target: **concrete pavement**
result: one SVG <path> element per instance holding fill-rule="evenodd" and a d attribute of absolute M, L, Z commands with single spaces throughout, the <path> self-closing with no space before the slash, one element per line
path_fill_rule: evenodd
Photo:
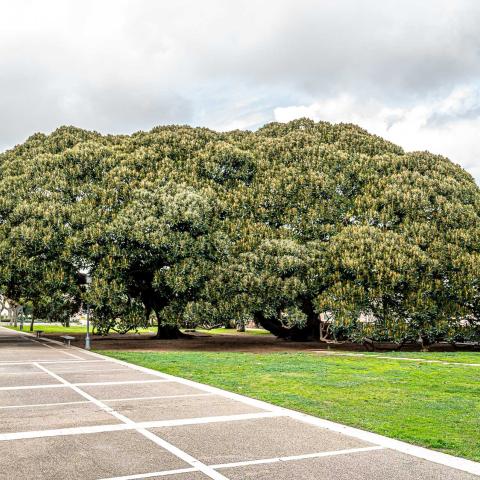
<path fill-rule="evenodd" d="M 297 413 L 217 389 L 72 348 L 17 333 L 2 327 L 0 331 L 0 479 L 124 480 L 168 478 L 172 480 L 237 479 L 365 480 L 369 479 L 436 480 L 479 480 L 480 464 L 453 457 Z"/>

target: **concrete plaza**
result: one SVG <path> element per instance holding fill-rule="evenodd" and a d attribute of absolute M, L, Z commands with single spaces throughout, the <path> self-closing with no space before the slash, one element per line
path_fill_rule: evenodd
<path fill-rule="evenodd" d="M 0 479 L 124 480 L 168 478 L 173 480 L 230 479 L 366 480 L 370 479 L 439 480 L 474 480 L 480 478 L 480 464 L 446 455 L 294 412 L 207 386 L 121 362 L 12 331 L 1 327 L 0 335 Z"/>

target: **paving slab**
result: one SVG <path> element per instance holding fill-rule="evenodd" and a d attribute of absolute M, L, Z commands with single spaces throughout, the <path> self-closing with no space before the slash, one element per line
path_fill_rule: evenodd
<path fill-rule="evenodd" d="M 43 350 L 46 348 L 42 344 L 32 341 L 28 342 L 24 341 L 24 342 L 13 343 L 11 342 L 5 343 L 7 342 L 1 342 L 0 345 L 1 350 L 3 353 L 8 352 L 10 353 L 15 352 L 24 352 L 28 351 L 30 352 L 36 350 Z"/>
<path fill-rule="evenodd" d="M 56 429 L 88 426 L 117 424 L 122 422 L 117 419 L 92 403 L 80 404 L 61 405 L 16 409 L 0 409 L 0 433 L 7 433 L 33 431 Z"/>
<path fill-rule="evenodd" d="M 236 421 L 227 424 L 219 423 L 158 428 L 151 430 L 206 464 L 219 464 L 274 457 L 306 454 L 322 451 L 328 451 L 364 447 L 372 445 L 354 438 L 302 423 L 287 417 L 268 418 Z"/>
<path fill-rule="evenodd" d="M 30 364 L 19 365 L 11 364 L 0 364 L 0 376 L 4 373 L 8 374 L 11 373 L 43 373 L 39 368 L 34 365 Z"/>
<path fill-rule="evenodd" d="M 86 372 L 66 373 L 58 374 L 64 379 L 71 383 L 93 383 L 123 381 L 161 380 L 159 377 L 151 374 L 147 374 L 131 369 L 124 370 L 106 371 L 105 372 L 100 369 L 96 372 Z M 110 366 L 114 365 L 112 362 Z"/>
<path fill-rule="evenodd" d="M 21 479 L 36 480 L 90 480 L 185 468 L 191 467 L 182 460 L 158 446 L 135 431 L 114 432 L 51 437 L 1 442 L 1 462 L 0 479 L 5 480 Z"/>
<path fill-rule="evenodd" d="M 77 348 L 72 348 L 60 346 L 53 344 L 49 342 L 43 342 L 56 350 L 53 350 L 62 354 L 62 358 L 66 360 L 73 354 L 77 359 L 90 361 L 93 359 L 92 355 L 88 353 Z M 74 358 L 70 358 L 71 360 Z"/>
<path fill-rule="evenodd" d="M 5 390 L 0 392 L 0 407 L 7 406 L 15 406 L 43 404 L 78 401 L 85 400 L 83 396 L 80 395 L 67 386 L 55 388 L 37 389 Z"/>
<path fill-rule="evenodd" d="M 158 383 L 153 383 L 122 385 L 104 385 L 82 386 L 82 390 L 101 400 L 143 397 L 162 396 L 174 395 L 191 394 L 206 393 L 202 390 L 175 382 L 160 382 Z"/>
<path fill-rule="evenodd" d="M 36 349 L 30 350 L 26 349 L 26 352 L 9 352 L 0 350 L 0 362 L 31 362 L 35 361 L 42 362 L 53 361 L 64 360 L 66 359 L 65 355 L 60 352 L 56 352 L 52 350 L 43 349 L 41 350 Z M 67 357 L 71 359 L 74 357 Z"/>
<path fill-rule="evenodd" d="M 39 372 L 34 375 L 29 374 L 27 375 L 10 375 L 6 374 L 0 375 L 0 387 L 18 387 L 55 384 L 59 384 L 60 382 L 47 373 Z"/>
<path fill-rule="evenodd" d="M 147 399 L 135 401 L 119 402 L 105 402 L 110 406 L 120 413 L 137 422 L 194 418 L 217 416 L 256 413 L 266 411 L 245 404 L 216 395 L 210 395 L 206 396 L 186 397 L 151 399 Z"/>
<path fill-rule="evenodd" d="M 401 480 L 478 480 L 478 476 L 440 465 L 397 452 L 389 450 L 379 450 L 370 452 L 359 452 L 348 455 L 331 456 L 314 459 L 287 461 L 265 464 L 231 468 L 219 469 L 221 473 L 231 480 L 290 480 L 294 479 L 309 480 L 329 479 L 342 480 L 372 480 L 376 479 Z"/>
<path fill-rule="evenodd" d="M 85 373 L 110 371 L 114 370 L 119 371 L 126 371 L 130 372 L 133 370 L 128 367 L 119 365 L 109 361 L 98 361 L 92 362 L 80 361 L 78 362 L 73 362 L 57 363 L 45 365 L 49 370 L 62 376 L 65 373 Z"/>

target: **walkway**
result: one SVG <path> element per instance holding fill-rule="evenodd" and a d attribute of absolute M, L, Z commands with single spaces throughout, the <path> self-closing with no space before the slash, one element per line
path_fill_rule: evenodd
<path fill-rule="evenodd" d="M 244 479 L 359 480 L 383 479 L 426 480 L 479 480 L 480 464 L 453 457 L 287 410 L 217 389 L 51 342 L 40 340 L 0 327 L 0 479 L 124 480 L 166 478 L 172 480 Z"/>

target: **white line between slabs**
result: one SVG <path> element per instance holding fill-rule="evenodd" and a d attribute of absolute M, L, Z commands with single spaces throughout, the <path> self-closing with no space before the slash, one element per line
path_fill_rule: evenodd
<path fill-rule="evenodd" d="M 4 391 L 23 390 L 37 389 L 52 388 L 65 388 L 65 386 L 61 384 L 43 384 L 39 385 L 22 386 L 4 387 L 0 387 L 0 391 Z"/>
<path fill-rule="evenodd" d="M 77 383 L 73 385 L 80 386 L 91 386 L 114 385 L 120 385 L 137 384 L 160 383 L 168 383 L 173 381 L 166 379 L 159 380 L 139 380 L 123 381 L 101 382 L 95 382 Z"/>
<path fill-rule="evenodd" d="M 199 470 L 196 468 L 193 467 L 181 469 L 171 470 L 141 474 L 135 475 L 131 475 L 119 477 L 114 477 L 99 479 L 100 480 L 133 480 L 142 479 L 161 476 L 166 476 L 178 474 L 198 472 Z"/>
<path fill-rule="evenodd" d="M 37 359 L 32 360 L 24 361 L 17 361 L 13 360 L 9 361 L 0 361 L 0 366 L 21 365 L 31 365 L 32 363 L 61 364 L 71 364 L 94 363 L 106 363 L 109 361 L 107 360 L 59 360 Z"/>
<path fill-rule="evenodd" d="M 8 409 L 29 408 L 49 407 L 54 406 L 72 405 L 77 404 L 85 404 L 90 402 L 86 400 L 85 401 L 81 401 L 61 402 L 52 403 L 36 404 L 16 405 L 0 406 L 0 410 Z"/>
<path fill-rule="evenodd" d="M 64 436 L 115 431 L 146 429 L 213 423 L 218 423 L 256 419 L 277 417 L 281 415 L 270 412 L 261 413 L 243 414 L 224 416 L 203 417 L 169 420 L 163 420 L 140 422 L 134 422 L 131 420 L 127 423 L 100 425 L 47 430 L 16 432 L 6 433 L 0 434 L 0 441 L 7 441 L 32 438 L 39 438 L 57 436 Z"/>
<path fill-rule="evenodd" d="M 0 372 L 1 375 L 37 375 L 41 372 L 36 371 L 32 371 L 34 372 Z"/>
<path fill-rule="evenodd" d="M 121 372 L 128 372 L 128 369 L 124 368 L 108 369 L 100 369 L 102 370 L 96 369 L 74 370 L 70 370 L 58 372 L 57 373 L 67 374 L 72 373 L 79 374 L 93 372 L 99 373 L 112 372 L 120 371 Z M 1 375 L 37 375 L 40 373 L 37 371 L 30 371 L 26 372 L 0 372 Z"/>
<path fill-rule="evenodd" d="M 90 373 L 95 372 L 100 374 L 114 372 L 128 372 L 128 369 L 124 368 L 120 368 L 104 369 L 97 368 L 95 369 L 91 369 L 71 370 L 73 369 L 58 371 L 55 373 L 60 374 L 70 374 L 72 373 L 77 374 Z"/>
<path fill-rule="evenodd" d="M 75 383 L 70 385 L 79 386 L 99 386 L 120 385 L 135 384 L 158 383 L 167 383 L 172 382 L 172 380 L 162 379 L 157 380 L 140 380 L 124 381 L 102 382 L 97 382 Z M 0 391 L 13 390 L 37 389 L 48 388 L 65 388 L 65 384 L 43 384 L 39 385 L 21 386 L 16 386 L 0 387 Z M 42 369 L 43 369 L 38 363 L 34 362 L 34 365 L 38 365 Z"/>
<path fill-rule="evenodd" d="M 67 352 L 61 349 L 53 347 L 54 346 L 48 345 L 38 340 L 32 339 L 30 339 L 31 341 L 39 344 L 45 347 L 66 355 L 70 356 L 74 358 L 82 360 L 80 359 L 82 358 L 78 356 L 69 352 Z"/>
<path fill-rule="evenodd" d="M 300 455 L 269 458 L 263 459 L 221 464 L 211 465 L 211 468 L 218 469 L 222 469 L 261 464 L 267 464 L 280 462 L 284 462 L 307 459 L 350 454 L 363 452 L 367 452 L 385 449 L 381 446 L 371 446 L 369 447 L 365 447 L 332 451 L 327 451 Z"/>
<path fill-rule="evenodd" d="M 167 395 L 159 396 L 137 397 L 131 397 L 115 399 L 101 399 L 102 401 L 107 402 L 135 401 L 142 400 L 166 399 L 177 398 L 199 397 L 204 396 L 213 396 L 213 393 L 198 393 L 194 394 L 185 394 Z"/>
<path fill-rule="evenodd" d="M 180 398 L 190 397 L 211 396 L 215 394 L 209 393 L 200 393 L 198 394 L 190 394 L 168 395 L 159 396 L 139 397 L 131 397 L 115 399 L 98 399 L 104 402 L 123 402 L 145 400 L 161 399 Z M 60 402 L 37 404 L 15 405 L 0 406 L 0 410 L 4 409 L 33 408 L 46 407 L 68 405 L 89 403 L 89 400 L 81 401 Z"/>
<path fill-rule="evenodd" d="M 355 453 L 366 452 L 383 449 L 383 447 L 377 446 L 369 447 L 331 451 L 321 452 L 309 454 L 292 456 L 288 456 L 246 461 L 213 465 L 209 465 L 210 468 L 217 469 L 223 469 L 262 464 L 268 464 L 273 463 L 307 459 L 349 454 Z M 129 475 L 117 477 L 104 478 L 99 480 L 137 480 L 160 476 L 166 476 L 181 473 L 187 473 L 197 471 L 196 469 L 184 469 L 182 470 L 170 470 L 154 472 L 143 474 Z"/>
<path fill-rule="evenodd" d="M 112 408 L 66 380 L 37 363 L 36 367 L 40 368 L 57 380 L 68 386 L 76 392 L 108 413 L 134 429 L 139 433 L 167 451 L 171 453 L 202 472 L 214 480 L 229 480 L 222 475 L 187 453 L 153 433 L 141 427 L 132 420 Z"/>

